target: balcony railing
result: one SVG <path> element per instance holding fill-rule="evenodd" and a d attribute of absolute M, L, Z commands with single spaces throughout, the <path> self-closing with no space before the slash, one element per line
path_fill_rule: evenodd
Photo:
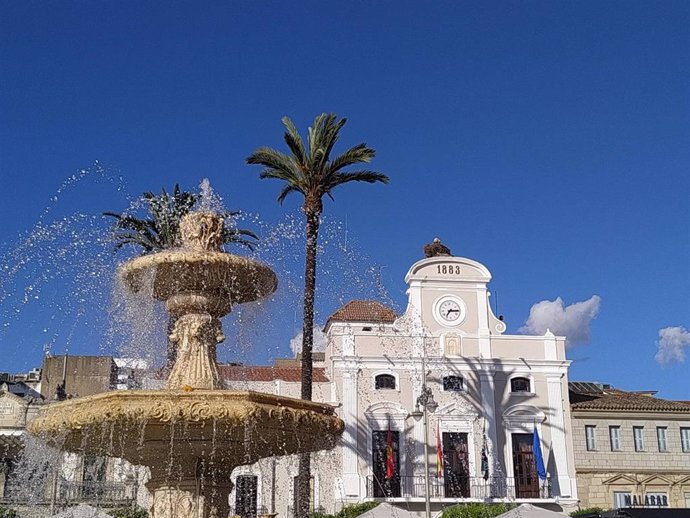
<path fill-rule="evenodd" d="M 543 481 L 537 478 L 519 479 L 508 477 L 490 477 L 486 480 L 482 477 L 455 477 L 452 481 L 432 476 L 429 481 L 429 497 L 436 499 L 442 498 L 451 499 L 546 499 L 552 497 L 549 479 Z M 384 499 L 399 498 L 426 498 L 425 476 L 403 476 L 388 480 L 380 480 L 372 476 L 367 476 L 367 497 Z"/>
<path fill-rule="evenodd" d="M 136 500 L 136 494 L 137 488 L 136 484 L 123 482 L 74 482 L 62 481 L 58 489 L 57 500 L 61 502 L 97 502 L 103 504 L 110 505 L 125 504 Z"/>

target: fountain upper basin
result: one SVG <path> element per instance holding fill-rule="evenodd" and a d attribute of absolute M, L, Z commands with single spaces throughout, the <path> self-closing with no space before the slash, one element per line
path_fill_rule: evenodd
<path fill-rule="evenodd" d="M 136 293 L 150 288 L 153 297 L 159 300 L 167 301 L 178 295 L 192 293 L 213 297 L 221 304 L 229 305 L 253 301 L 269 295 L 277 289 L 277 279 L 273 271 L 265 265 L 252 259 L 222 252 L 209 251 L 170 250 L 137 258 L 126 263 L 120 267 L 119 275 L 129 289 Z"/>

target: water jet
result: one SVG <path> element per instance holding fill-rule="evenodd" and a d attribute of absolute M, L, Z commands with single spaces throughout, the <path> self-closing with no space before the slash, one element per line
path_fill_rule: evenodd
<path fill-rule="evenodd" d="M 152 518 L 226 518 L 229 512 L 230 474 L 236 466 L 253 463 L 265 457 L 315 451 L 332 447 L 345 427 L 332 406 L 264 393 L 225 390 L 217 368 L 216 345 L 224 340 L 220 318 L 229 313 L 234 305 L 261 299 L 276 291 L 278 281 L 273 271 L 259 261 L 222 252 L 223 217 L 205 211 L 188 214 L 181 223 L 182 248 L 139 257 L 122 265 L 117 274 L 131 292 L 149 294 L 153 299 L 165 302 L 166 310 L 177 319 L 170 339 L 178 346 L 176 360 L 168 376 L 165 389 L 109 392 L 47 405 L 29 427 L 29 431 L 52 445 L 71 452 L 122 457 L 133 464 L 147 466 L 152 474 L 147 486 L 153 495 L 151 513 Z"/>

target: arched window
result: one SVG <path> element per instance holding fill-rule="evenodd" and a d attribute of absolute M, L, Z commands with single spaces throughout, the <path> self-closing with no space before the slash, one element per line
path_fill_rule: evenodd
<path fill-rule="evenodd" d="M 530 383 L 529 378 L 523 377 L 516 377 L 511 379 L 511 392 L 531 392 Z"/>
<path fill-rule="evenodd" d="M 375 377 L 375 387 L 378 391 L 378 389 L 396 389 L 396 380 L 394 376 L 390 374 L 380 374 Z"/>
<path fill-rule="evenodd" d="M 464 380 L 461 376 L 450 375 L 443 378 L 443 391 L 462 391 L 464 387 Z"/>

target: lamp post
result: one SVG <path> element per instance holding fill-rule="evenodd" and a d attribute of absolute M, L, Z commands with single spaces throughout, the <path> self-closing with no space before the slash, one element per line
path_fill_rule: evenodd
<path fill-rule="evenodd" d="M 425 480 L 425 498 L 426 518 L 431 518 L 430 503 L 430 486 L 429 471 L 428 448 L 428 412 L 434 413 L 439 406 L 435 401 L 431 390 L 426 384 L 426 374 L 424 366 L 423 371 L 423 382 L 421 392 L 416 401 L 416 410 L 411 415 L 417 418 L 420 414 L 423 418 L 424 436 L 424 458 Z"/>

